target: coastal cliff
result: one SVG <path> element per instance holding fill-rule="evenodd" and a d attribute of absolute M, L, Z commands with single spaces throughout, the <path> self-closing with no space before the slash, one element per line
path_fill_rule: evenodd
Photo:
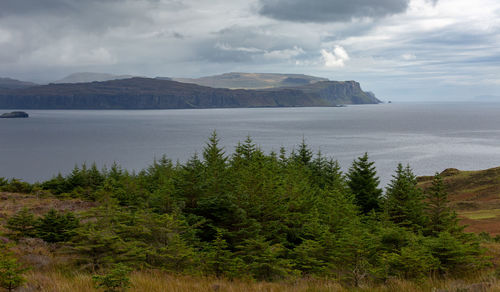
<path fill-rule="evenodd" d="M 323 81 L 302 86 L 257 90 L 214 88 L 176 81 L 137 77 L 125 79 L 100 82 L 80 83 L 52 84 L 19 89 L 0 90 L 0 108 L 9 109 L 21 108 L 28 109 L 174 109 L 197 108 L 230 108 L 253 107 L 293 107 L 316 106 L 336 106 L 342 104 L 377 103 L 381 102 L 373 96 L 361 90 L 359 83 L 352 81 L 341 82 L 333 81 Z"/>

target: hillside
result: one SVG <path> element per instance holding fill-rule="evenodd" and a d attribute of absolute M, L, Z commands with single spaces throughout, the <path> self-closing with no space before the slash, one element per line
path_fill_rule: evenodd
<path fill-rule="evenodd" d="M 372 94 L 361 91 L 359 83 L 352 81 L 344 82 L 326 81 L 301 87 L 295 87 L 267 90 L 235 90 L 207 87 L 198 85 L 167 80 L 135 77 L 135 78 L 107 81 L 103 82 L 52 84 L 14 90 L 0 90 L 0 108 L 10 109 L 155 109 L 212 108 L 263 107 L 325 106 L 333 106 L 343 104 L 380 103 Z"/>
<path fill-rule="evenodd" d="M 328 79 L 324 78 L 299 74 L 287 74 L 265 73 L 250 73 L 232 72 L 219 75 L 209 76 L 198 78 L 174 78 L 173 80 L 181 82 L 198 84 L 199 85 L 217 88 L 244 89 L 262 89 L 280 87 L 300 86 L 303 85 L 312 84 L 321 81 L 328 81 Z"/>
<path fill-rule="evenodd" d="M 36 84 L 31 82 L 27 82 L 9 78 L 0 78 L 0 90 L 3 89 L 16 89 L 29 87 L 38 85 Z"/>
<path fill-rule="evenodd" d="M 494 236 L 500 234 L 500 167 L 476 171 L 462 171 L 455 169 L 447 169 L 441 173 L 448 192 L 451 205 L 457 212 L 461 219 L 461 223 L 468 226 L 466 230 L 472 232 L 488 232 Z M 423 188 L 430 186 L 432 180 L 431 176 L 419 177 L 419 185 Z"/>
<path fill-rule="evenodd" d="M 52 82 L 55 83 L 78 83 L 99 82 L 114 80 L 132 78 L 135 76 L 129 75 L 116 75 L 104 73 L 81 72 L 77 73 L 73 73 L 59 80 Z"/>

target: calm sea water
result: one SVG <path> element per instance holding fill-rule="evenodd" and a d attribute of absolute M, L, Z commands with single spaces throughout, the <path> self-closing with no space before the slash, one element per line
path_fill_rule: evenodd
<path fill-rule="evenodd" d="M 164 154 L 173 160 L 185 161 L 196 152 L 201 153 L 208 136 L 216 129 L 227 154 L 231 153 L 238 141 L 243 141 L 248 134 L 265 151 L 278 151 L 282 145 L 289 151 L 304 138 L 315 152 L 319 150 L 324 154 L 338 159 L 345 171 L 352 161 L 366 151 L 375 162 L 383 184 L 389 181 L 398 162 L 409 163 L 417 175 L 429 175 L 450 167 L 466 170 L 483 169 L 500 165 L 500 104 L 384 104 L 375 105 L 350 106 L 342 108 L 284 108 L 240 109 L 103 111 L 87 110 L 30 110 L 30 119 L 0 119 L 0 177 L 16 177 L 30 182 L 48 179 L 59 172 L 68 173 L 76 164 L 96 162 L 98 166 L 110 165 L 115 161 L 125 168 L 131 170 L 139 170 L 146 167 Z"/>

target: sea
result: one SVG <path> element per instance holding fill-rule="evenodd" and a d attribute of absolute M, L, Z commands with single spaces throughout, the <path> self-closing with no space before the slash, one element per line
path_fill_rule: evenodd
<path fill-rule="evenodd" d="M 201 155 L 211 132 L 216 131 L 227 156 L 231 155 L 239 141 L 244 141 L 248 135 L 266 153 L 273 151 L 278 152 L 282 146 L 290 153 L 304 139 L 313 151 L 338 160 L 344 172 L 348 170 L 353 160 L 367 152 L 370 159 L 374 162 L 383 187 L 389 183 L 398 163 L 409 164 L 417 175 L 432 175 L 447 168 L 456 168 L 462 170 L 476 170 L 500 166 L 500 104 L 474 103 L 392 103 L 373 105 L 355 105 L 343 107 L 324 107 L 213 109 L 161 110 L 27 110 L 30 116 L 26 119 L 0 119 L 0 177 L 21 179 L 30 182 L 46 180 L 59 173 L 68 174 L 76 165 L 96 163 L 98 167 L 109 166 L 115 162 L 125 169 L 136 172 L 147 167 L 164 155 L 175 162 L 184 162 L 195 154 Z M 1 114 L 12 110 L 0 110 Z"/>

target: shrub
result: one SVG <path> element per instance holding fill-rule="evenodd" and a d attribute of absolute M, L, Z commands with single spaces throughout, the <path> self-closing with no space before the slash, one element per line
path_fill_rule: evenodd
<path fill-rule="evenodd" d="M 67 241 L 74 235 L 74 231 L 79 225 L 79 220 L 71 212 L 65 213 L 60 213 L 53 209 L 52 209 L 46 214 L 40 218 L 36 224 L 36 228 L 37 236 L 47 242 L 62 242 Z"/>
<path fill-rule="evenodd" d="M 131 271 L 131 269 L 121 263 L 114 266 L 114 268 L 110 270 L 108 274 L 102 275 L 94 275 L 92 278 L 95 284 L 95 288 L 103 288 L 105 292 L 124 291 L 130 287 L 130 283 L 129 274 Z"/>
<path fill-rule="evenodd" d="M 5 252 L 1 250 L 0 259 L 0 287 L 9 290 L 7 291 L 12 291 L 20 286 L 26 282 L 26 280 L 22 274 L 28 269 L 22 267 L 18 262 L 17 259 L 9 255 Z"/>

